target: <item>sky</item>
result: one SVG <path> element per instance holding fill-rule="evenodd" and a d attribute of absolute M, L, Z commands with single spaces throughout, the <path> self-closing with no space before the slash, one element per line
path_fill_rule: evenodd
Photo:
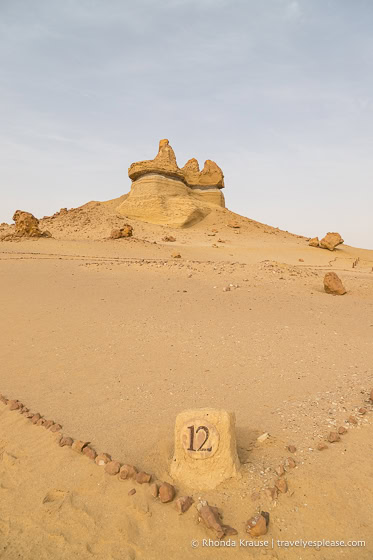
<path fill-rule="evenodd" d="M 160 138 L 169 138 L 181 167 L 190 157 L 197 157 L 201 167 L 206 159 L 214 159 L 224 172 L 226 207 L 250 218 L 302 235 L 323 237 L 327 231 L 339 231 L 347 244 L 373 249 L 373 4 L 372 0 L 143 0 L 0 0 L 0 221 L 11 222 L 15 209 L 27 210 L 40 217 L 54 213 L 62 207 L 77 207 L 89 201 L 116 198 L 131 189 L 127 169 L 132 162 L 155 157 Z"/>

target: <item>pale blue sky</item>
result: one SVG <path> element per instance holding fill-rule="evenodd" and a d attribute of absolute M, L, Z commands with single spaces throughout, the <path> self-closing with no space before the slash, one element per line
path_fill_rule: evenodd
<path fill-rule="evenodd" d="M 196 157 L 202 166 L 206 158 L 213 159 L 224 169 L 227 207 L 251 218 L 301 234 L 322 236 L 328 231 L 339 231 L 347 243 L 373 249 L 373 157 L 373 4 L 372 0 L 105 0 L 0 0 L 0 221 L 10 222 L 15 209 L 27 210 L 40 217 L 64 207 L 78 206 L 92 199 L 103 200 L 119 196 L 131 188 L 126 169 L 133 161 L 155 157 L 159 138 L 169 138 L 181 167 L 189 157 Z"/>

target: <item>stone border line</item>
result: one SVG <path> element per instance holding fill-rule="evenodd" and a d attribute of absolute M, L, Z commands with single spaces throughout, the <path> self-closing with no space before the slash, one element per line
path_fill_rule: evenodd
<path fill-rule="evenodd" d="M 132 480 L 139 484 L 148 484 L 151 496 L 163 503 L 169 503 L 173 501 L 177 492 L 174 486 L 167 482 L 159 482 L 154 480 L 154 475 L 138 470 L 135 466 L 112 459 L 111 455 L 105 452 L 97 453 L 88 441 L 76 440 L 68 436 L 64 436 L 62 432 L 62 425 L 51 420 L 47 420 L 39 413 L 32 412 L 23 403 L 16 399 L 8 399 L 0 393 L 0 402 L 7 406 L 10 411 L 17 411 L 28 419 L 34 425 L 43 427 L 56 435 L 56 443 L 61 447 L 69 447 L 74 451 L 87 457 L 100 467 L 104 467 L 106 474 L 116 476 L 119 481 Z M 222 516 L 217 507 L 209 505 L 207 501 L 200 498 L 196 506 L 199 516 L 199 521 L 203 521 L 206 528 L 211 529 L 218 539 L 238 534 L 237 530 L 222 523 Z M 265 494 L 271 501 L 275 501 L 279 494 L 288 492 L 288 484 L 284 475 L 297 466 L 296 461 L 291 457 L 287 457 L 275 470 L 277 477 L 273 487 L 265 488 Z M 270 513 L 261 511 L 245 522 L 245 530 L 253 538 L 262 536 L 268 532 Z M 317 450 L 322 451 L 328 448 L 327 442 L 332 444 L 341 440 L 341 436 L 347 433 L 347 427 L 341 426 L 335 431 L 330 431 L 325 440 L 317 445 Z M 175 500 L 175 506 L 178 513 L 182 514 L 189 510 L 195 500 L 190 496 L 181 496 Z M 359 424 L 357 416 L 352 414 L 344 421 L 352 427 Z M 365 400 L 365 404 L 370 406 L 369 410 L 373 412 L 373 387 Z M 363 417 L 368 411 L 367 405 L 358 409 L 358 414 Z M 288 452 L 295 453 L 297 449 L 293 444 L 286 447 Z M 132 488 L 128 493 L 129 496 L 136 494 L 136 488 Z"/>

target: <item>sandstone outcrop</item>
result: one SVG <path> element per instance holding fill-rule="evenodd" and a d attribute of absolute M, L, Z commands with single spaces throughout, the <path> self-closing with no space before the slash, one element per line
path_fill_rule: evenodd
<path fill-rule="evenodd" d="M 339 233 L 333 232 L 328 232 L 325 237 L 321 239 L 319 244 L 321 248 L 327 249 L 332 251 L 339 245 L 343 243 L 344 243 L 344 241 Z"/>
<path fill-rule="evenodd" d="M 189 160 L 182 169 L 178 167 L 175 154 L 167 139 L 160 141 L 158 154 L 154 159 L 133 163 L 128 170 L 128 174 L 132 182 L 130 193 L 117 209 L 120 215 L 147 222 L 175 227 L 188 227 L 204 219 L 214 207 L 225 207 L 225 201 L 221 190 L 224 186 L 224 178 L 221 168 L 214 162 L 208 159 L 200 172 L 198 161 L 194 158 Z"/>
<path fill-rule="evenodd" d="M 41 237 L 50 238 L 51 236 L 50 232 L 46 231 L 41 231 L 39 228 L 39 220 L 30 213 L 18 210 L 13 214 L 13 219 L 15 223 L 15 229 L 14 234 L 10 234 L 4 237 L 3 240 L 10 240 L 14 238 L 39 238 Z"/>

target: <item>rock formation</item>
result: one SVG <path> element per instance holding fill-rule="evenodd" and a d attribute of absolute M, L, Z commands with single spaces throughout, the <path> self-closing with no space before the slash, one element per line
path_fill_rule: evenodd
<path fill-rule="evenodd" d="M 15 229 L 14 233 L 2 237 L 2 240 L 10 240 L 20 238 L 38 238 L 43 237 L 50 238 L 51 236 L 50 231 L 41 231 L 39 228 L 39 220 L 30 213 L 18 210 L 13 214 L 13 219 L 15 223 Z"/>
<path fill-rule="evenodd" d="M 208 159 L 200 172 L 198 162 L 195 158 L 188 161 L 183 168 L 179 168 L 177 164 L 175 154 L 167 139 L 160 141 L 158 154 L 153 160 L 141 161 L 132 164 L 128 171 L 132 184 L 130 193 L 117 209 L 120 214 L 127 217 L 142 220 L 147 222 L 177 227 L 187 227 L 203 219 L 215 207 L 225 207 L 224 197 L 220 190 L 224 187 L 224 177 L 219 165 Z"/>

